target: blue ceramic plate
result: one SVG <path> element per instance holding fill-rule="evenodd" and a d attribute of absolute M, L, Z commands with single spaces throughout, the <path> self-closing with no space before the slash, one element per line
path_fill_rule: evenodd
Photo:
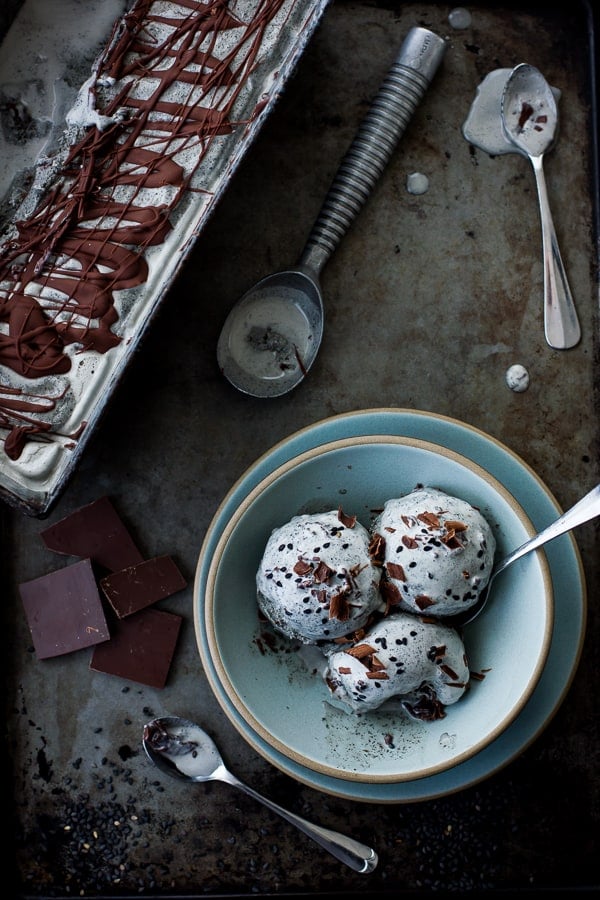
<path fill-rule="evenodd" d="M 523 709 L 543 672 L 552 637 L 553 602 L 550 572 L 543 554 L 531 554 L 525 562 L 511 568 L 494 587 L 494 596 L 483 615 L 465 629 L 464 640 L 471 671 L 486 673 L 482 681 L 472 680 L 469 691 L 447 708 L 445 717 L 423 723 L 385 707 L 357 716 L 331 704 L 331 693 L 320 675 L 325 659 L 318 653 L 292 652 L 293 642 L 284 640 L 265 647 L 256 598 L 256 575 L 266 543 L 273 530 L 295 515 L 336 510 L 340 505 L 368 529 L 387 499 L 409 493 L 420 482 L 467 501 L 481 511 L 494 533 L 499 558 L 521 545 L 536 532 L 521 507 L 504 487 L 473 461 L 437 444 L 404 436 L 380 435 L 344 438 L 304 451 L 268 475 L 235 509 L 213 553 L 204 594 L 205 631 L 216 677 L 251 730 L 282 754 L 319 773 L 357 781 L 413 781 L 451 768 L 480 752 L 506 729 Z"/>
<path fill-rule="evenodd" d="M 203 542 L 198 563 L 194 593 L 194 612 L 197 640 L 203 665 L 213 691 L 228 716 L 250 745 L 274 765 L 299 781 L 324 792 L 358 801 L 396 803 L 428 799 L 455 792 L 484 779 L 516 757 L 540 734 L 560 705 L 573 678 L 582 648 L 586 615 L 586 596 L 581 561 L 572 535 L 561 536 L 545 548 L 552 579 L 556 606 L 553 633 L 547 664 L 530 699 L 516 720 L 491 744 L 474 756 L 446 771 L 419 779 L 389 783 L 348 780 L 312 770 L 279 751 L 261 737 L 240 714 L 229 697 L 213 664 L 204 624 L 205 619 L 204 596 L 213 555 L 226 526 L 240 504 L 263 478 L 294 456 L 321 444 L 347 437 L 378 434 L 401 435 L 433 442 L 457 452 L 483 466 L 518 500 L 538 531 L 557 517 L 560 508 L 546 487 L 529 467 L 505 446 L 482 432 L 456 420 L 427 413 L 398 409 L 376 409 L 359 411 L 330 418 L 296 433 L 278 444 L 256 462 L 230 490 L 216 514 Z"/>

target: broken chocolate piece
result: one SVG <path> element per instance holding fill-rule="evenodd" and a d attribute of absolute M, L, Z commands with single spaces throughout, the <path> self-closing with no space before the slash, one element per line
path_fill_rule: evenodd
<path fill-rule="evenodd" d="M 180 616 L 165 611 L 154 609 L 145 609 L 117 622 L 111 640 L 95 647 L 90 664 L 92 670 L 121 677 L 142 684 L 161 689 L 165 686 L 175 649 L 182 620 Z"/>
<path fill-rule="evenodd" d="M 171 556 L 161 556 L 142 562 L 106 576 L 100 580 L 100 586 L 114 611 L 119 618 L 124 618 L 186 587 L 187 583 Z"/>
<path fill-rule="evenodd" d="M 39 659 L 45 659 L 65 654 L 107 641 L 110 636 L 96 580 L 90 559 L 86 559 L 19 585 L 19 589 L 32 637 L 36 654 Z"/>
<path fill-rule="evenodd" d="M 102 497 L 70 514 L 42 531 L 40 535 L 48 549 L 63 554 L 88 558 L 98 565 L 111 572 L 116 572 L 143 561 L 143 557 L 108 497 Z"/>

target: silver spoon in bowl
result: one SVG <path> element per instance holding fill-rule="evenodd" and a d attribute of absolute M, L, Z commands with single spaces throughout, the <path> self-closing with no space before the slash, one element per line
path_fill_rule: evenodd
<path fill-rule="evenodd" d="M 321 271 L 368 198 L 416 108 L 424 95 L 442 59 L 447 45 L 445 40 L 426 28 L 412 27 L 405 39 L 397 56 L 339 167 L 296 269 L 277 272 L 261 280 L 236 303 L 225 320 L 217 345 L 218 366 L 231 384 L 244 393 L 261 398 L 278 397 L 290 391 L 302 381 L 315 360 L 322 340 L 324 312 L 319 278 Z"/>
<path fill-rule="evenodd" d="M 555 97 L 549 84 L 539 70 L 530 65 L 524 63 L 515 67 L 506 81 L 501 100 L 501 115 L 504 132 L 508 138 L 531 162 L 535 175 L 541 219 L 544 275 L 544 323 L 546 342 L 555 349 L 569 349 L 579 342 L 581 335 L 579 322 L 561 255 L 550 209 L 543 167 L 543 156 L 554 143 L 558 122 L 558 115 Z"/>
<path fill-rule="evenodd" d="M 235 787 L 262 803 L 268 808 L 298 828 L 336 858 L 358 873 L 368 874 L 376 868 L 379 856 L 373 849 L 349 837 L 312 823 L 278 805 L 241 781 L 227 769 L 213 740 L 200 726 L 184 718 L 172 716 L 155 718 L 147 723 L 143 730 L 143 747 L 149 759 L 162 771 L 175 778 L 191 783 L 218 780 Z"/>
<path fill-rule="evenodd" d="M 470 623 L 479 616 L 489 601 L 492 583 L 494 579 L 510 565 L 519 558 L 578 526 L 600 515 L 600 483 L 590 491 L 572 507 L 553 522 L 536 535 L 525 542 L 494 565 L 488 583 L 480 595 L 475 605 L 461 613 L 443 618 L 444 622 L 457 628 L 461 628 Z"/>

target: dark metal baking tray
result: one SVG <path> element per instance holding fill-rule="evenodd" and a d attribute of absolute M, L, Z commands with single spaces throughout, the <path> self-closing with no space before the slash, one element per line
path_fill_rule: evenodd
<path fill-rule="evenodd" d="M 185 617 L 168 685 L 159 692 L 90 671 L 87 651 L 44 662 L 34 658 L 17 586 L 69 562 L 44 549 L 39 533 L 48 523 L 5 505 L 0 507 L 5 687 L 5 775 L 9 799 L 8 858 L 23 897 L 176 897 L 396 895 L 422 897 L 464 894 L 537 897 L 598 891 L 599 812 L 597 676 L 600 639 L 600 537 L 597 521 L 576 530 L 589 598 L 587 631 L 577 669 L 551 722 L 520 755 L 489 777 L 454 794 L 406 804 L 356 803 L 317 791 L 280 772 L 242 740 L 221 711 L 201 668 L 194 635 L 191 585 L 202 539 L 225 494 L 248 467 L 275 443 L 329 415 L 376 407 L 401 407 L 450 416 L 485 432 L 521 456 L 565 509 L 600 480 L 599 397 L 597 75 L 594 50 L 597 26 L 590 4 L 478 3 L 468 7 L 472 23 L 462 31 L 449 26 L 449 5 L 336 0 L 326 10 L 279 102 L 236 173 L 211 220 L 181 268 L 67 487 L 47 519 L 51 523 L 102 495 L 109 495 L 147 557 L 171 553 L 191 584 L 160 606 Z M 301 386 L 288 396 L 267 402 L 242 396 L 223 380 L 214 358 L 218 334 L 232 303 L 258 278 L 297 259 L 339 162 L 409 27 L 419 23 L 449 37 L 444 63 L 369 202 L 323 273 L 326 333 L 318 360 Z M 560 91 L 561 135 L 545 166 L 557 232 L 582 324 L 582 342 L 571 351 L 552 351 L 544 342 L 541 314 L 541 240 L 533 174 L 527 160 L 515 156 L 492 158 L 467 145 L 460 131 L 479 83 L 490 70 L 527 61 L 537 65 Z M 166 711 L 201 720 L 217 740 L 232 770 L 265 794 L 300 814 L 375 846 L 381 863 L 368 879 L 345 869 L 263 808 L 221 784 L 186 791 L 150 768 L 140 744 L 143 722 Z M 504 384 L 505 371 L 514 362 L 527 366 L 532 380 L 527 391 L 516 395 Z M 405 180 L 411 172 L 427 173 L 430 189 L 420 197 L 407 193 Z"/>

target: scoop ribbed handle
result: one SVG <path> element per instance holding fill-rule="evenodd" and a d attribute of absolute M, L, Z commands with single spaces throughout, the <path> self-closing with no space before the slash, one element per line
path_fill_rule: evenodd
<path fill-rule="evenodd" d="M 395 61 L 388 72 L 350 147 L 343 158 L 306 245 L 301 262 L 318 273 L 334 251 L 370 195 L 429 85 L 442 60 L 446 47 L 445 41 L 437 35 L 425 28 L 415 27 L 408 34 Z"/>

